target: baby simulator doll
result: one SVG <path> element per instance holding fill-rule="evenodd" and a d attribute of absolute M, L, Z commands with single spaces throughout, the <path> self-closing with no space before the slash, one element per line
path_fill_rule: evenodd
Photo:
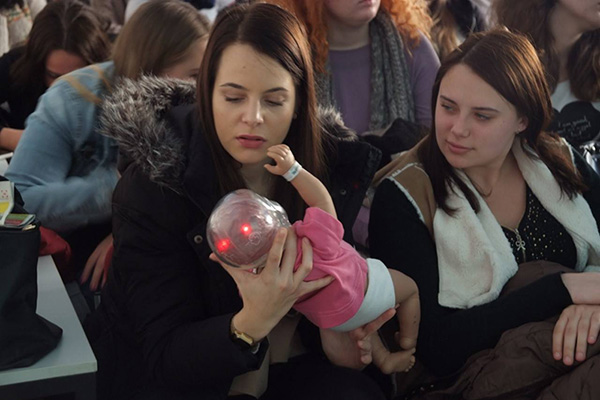
<path fill-rule="evenodd" d="M 386 373 L 408 371 L 414 364 L 414 355 L 420 317 L 420 308 L 416 284 L 411 278 L 395 270 L 388 270 L 381 261 L 374 259 L 363 259 L 357 251 L 342 239 L 344 232 L 342 224 L 338 221 L 332 199 L 324 185 L 314 176 L 300 166 L 287 146 L 282 144 L 270 147 L 267 154 L 275 161 L 275 165 L 264 165 L 270 173 L 282 176 L 292 184 L 308 206 L 304 219 L 291 225 L 284 210 L 279 204 L 246 189 L 240 189 L 228 194 L 219 201 L 208 220 L 207 233 L 209 245 L 217 257 L 228 265 L 260 272 L 265 263 L 276 233 L 282 227 L 293 227 L 299 241 L 306 237 L 313 247 L 313 268 L 305 281 L 310 281 L 330 275 L 336 278 L 329 285 L 298 300 L 293 307 L 320 328 L 342 331 L 350 331 L 371 322 L 387 310 L 396 306 L 400 326 L 398 343 L 403 350 L 393 355 L 386 349 L 378 336 L 374 334 L 373 345 L 373 359 L 376 365 Z M 301 251 L 296 258 L 295 270 L 301 263 Z"/>

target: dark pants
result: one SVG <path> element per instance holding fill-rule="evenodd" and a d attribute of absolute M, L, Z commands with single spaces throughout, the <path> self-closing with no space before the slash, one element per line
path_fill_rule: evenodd
<path fill-rule="evenodd" d="M 376 382 L 364 372 L 333 366 L 322 355 L 308 354 L 294 358 L 287 363 L 271 365 L 269 371 L 269 383 L 267 391 L 259 400 L 386 400 L 383 392 Z M 186 400 L 190 399 L 215 400 L 223 400 L 223 392 L 203 392 L 193 391 L 185 393 L 175 392 L 143 377 L 144 366 L 134 361 L 142 358 L 140 354 L 131 354 L 133 346 L 129 346 L 120 341 L 114 341 L 114 331 L 105 319 L 101 319 L 106 304 L 101 304 L 100 308 L 86 322 L 85 328 L 98 360 L 98 400 L 128 399 L 143 400 Z M 251 396 L 234 396 L 229 400 L 256 400 Z"/>
<path fill-rule="evenodd" d="M 268 390 L 259 400 L 385 400 L 386 398 L 377 384 L 363 372 L 334 366 L 318 356 L 314 355 L 305 355 L 294 358 L 288 363 L 270 365 Z M 155 387 L 151 388 L 137 396 L 136 399 L 152 400 L 169 399 L 188 400 L 201 398 L 207 400 L 206 396 L 198 397 L 198 393 L 185 395 L 177 393 L 167 392 Z M 257 400 L 252 396 L 246 395 L 230 396 L 227 400 Z"/>
<path fill-rule="evenodd" d="M 280 399 L 295 400 L 384 400 L 385 396 L 378 384 L 364 373 L 360 371 L 334 366 L 317 355 L 308 354 L 295 358 L 284 364 L 275 364 L 270 366 L 269 381 L 269 386 L 266 393 L 259 400 L 276 400 Z"/>

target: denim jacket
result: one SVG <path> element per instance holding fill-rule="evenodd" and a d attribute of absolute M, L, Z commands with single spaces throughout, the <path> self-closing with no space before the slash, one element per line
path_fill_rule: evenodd
<path fill-rule="evenodd" d="M 39 100 L 36 110 L 27 120 L 25 130 L 6 173 L 7 178 L 14 182 L 24 199 L 26 209 L 37 216 L 46 227 L 62 233 L 90 224 L 110 221 L 112 192 L 118 179 L 116 165 L 118 149 L 115 140 L 97 133 L 99 104 L 104 96 L 109 92 L 114 73 L 113 62 L 105 62 L 75 71 L 56 81 Z"/>

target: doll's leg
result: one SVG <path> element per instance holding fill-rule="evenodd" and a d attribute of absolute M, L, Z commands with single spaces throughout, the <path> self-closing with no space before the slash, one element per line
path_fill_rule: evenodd
<path fill-rule="evenodd" d="M 410 277 L 396 270 L 390 269 L 389 270 L 394 286 L 397 308 L 397 316 L 399 324 L 399 332 L 397 335 L 397 341 L 402 349 L 407 350 L 416 347 L 420 317 L 420 305 L 418 291 L 416 284 Z"/>

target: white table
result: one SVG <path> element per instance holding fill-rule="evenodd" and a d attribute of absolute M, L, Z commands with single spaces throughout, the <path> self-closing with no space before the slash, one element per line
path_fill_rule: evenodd
<path fill-rule="evenodd" d="M 76 399 L 95 399 L 97 362 L 56 268 L 50 255 L 38 258 L 38 292 L 37 313 L 63 329 L 63 335 L 57 347 L 33 365 L 25 368 L 17 368 L 0 372 L 0 400 L 21 400 L 64 393 L 74 393 Z"/>

